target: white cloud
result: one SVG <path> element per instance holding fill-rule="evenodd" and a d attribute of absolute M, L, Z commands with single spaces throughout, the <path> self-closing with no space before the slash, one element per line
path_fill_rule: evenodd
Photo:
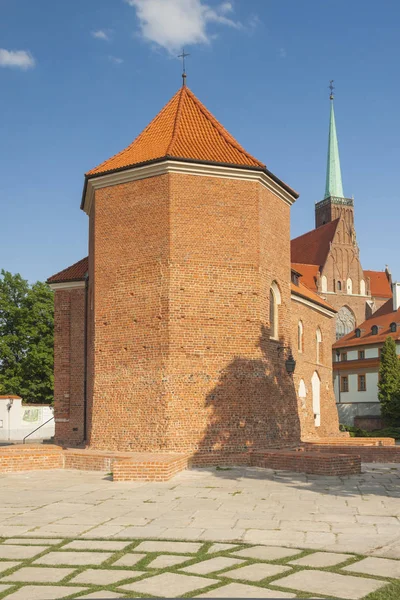
<path fill-rule="evenodd" d="M 287 57 L 287 53 L 286 49 L 282 47 L 282 48 L 279 49 L 279 57 L 283 59 Z"/>
<path fill-rule="evenodd" d="M 24 70 L 34 67 L 36 63 L 35 60 L 30 53 L 22 50 L 15 51 L 11 51 L 4 49 L 0 48 L 0 67 L 5 67 L 18 68 Z"/>
<path fill-rule="evenodd" d="M 109 61 L 117 65 L 119 65 L 123 63 L 125 61 L 121 58 L 110 55 L 108 57 Z"/>
<path fill-rule="evenodd" d="M 214 8 L 212 8 L 202 0 L 124 0 L 135 9 L 140 25 L 140 31 L 143 38 L 166 49 L 172 54 L 186 45 L 195 44 L 209 44 L 212 37 L 208 31 L 208 26 L 213 23 L 239 29 L 243 27 L 241 23 L 225 16 L 233 11 L 233 6 L 231 2 L 223 2 Z"/>
<path fill-rule="evenodd" d="M 110 37 L 108 33 L 104 30 L 99 30 L 95 31 L 92 31 L 91 34 L 94 38 L 103 40 L 108 41 L 110 40 Z"/>

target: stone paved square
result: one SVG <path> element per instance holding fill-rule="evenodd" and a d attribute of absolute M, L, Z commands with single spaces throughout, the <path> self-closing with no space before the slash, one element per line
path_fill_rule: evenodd
<path fill-rule="evenodd" d="M 6 585 L 0 584 L 0 593 L 3 593 L 4 592 L 11 587 L 10 585 Z"/>
<path fill-rule="evenodd" d="M 108 569 L 88 569 L 70 580 L 70 583 L 100 585 L 111 585 L 124 580 L 138 577 L 145 574 L 141 571 L 116 569 L 114 570 Z"/>
<path fill-rule="evenodd" d="M 5 600 L 57 600 L 71 594 L 85 591 L 87 588 L 60 586 L 41 586 L 29 585 L 21 588 L 13 593 L 7 595 Z"/>
<path fill-rule="evenodd" d="M 147 555 L 145 554 L 133 554 L 129 553 L 124 555 L 119 559 L 116 562 L 112 563 L 112 566 L 123 566 L 130 567 L 135 565 Z M 186 558 L 189 559 L 189 557 Z"/>
<path fill-rule="evenodd" d="M 2 572 L 9 570 L 7 569 L 13 568 L 21 564 L 21 562 L 19 561 L 7 561 L 5 562 L 0 562 L 0 573 L 4 573 Z"/>
<path fill-rule="evenodd" d="M 293 565 L 304 566 L 319 568 L 334 566 L 340 564 L 349 559 L 353 557 L 348 554 L 337 553 L 321 552 L 317 552 L 299 559 L 291 561 L 287 564 Z"/>
<path fill-rule="evenodd" d="M 152 569 L 154 568 L 161 569 L 171 567 L 186 562 L 192 558 L 188 556 L 170 555 L 160 555 L 148 564 L 147 567 Z M 126 557 L 122 557 L 121 561 L 122 560 Z"/>
<path fill-rule="evenodd" d="M 140 543 L 137 547 L 135 547 L 134 551 L 145 552 L 160 552 L 183 553 L 190 553 L 194 554 L 198 552 L 202 546 L 202 543 L 188 542 L 180 542 L 176 541 L 172 542 L 166 541 L 145 541 Z"/>
<path fill-rule="evenodd" d="M 232 583 L 196 596 L 194 597 L 198 598 L 270 598 L 278 599 L 280 598 L 285 599 L 296 598 L 295 594 L 289 593 L 284 593 L 280 591 L 275 591 L 268 589 L 237 583 Z"/>
<path fill-rule="evenodd" d="M 354 572 L 383 577 L 396 578 L 400 578 L 400 561 L 382 558 L 369 557 L 342 569 L 345 571 Z"/>
<path fill-rule="evenodd" d="M 232 579 L 246 580 L 258 582 L 268 577 L 274 576 L 291 570 L 290 567 L 279 565 L 275 565 L 263 563 L 256 563 L 226 572 L 220 575 Z"/>
<path fill-rule="evenodd" d="M 272 546 L 256 546 L 251 548 L 247 548 L 243 550 L 233 552 L 234 555 L 239 557 L 248 558 L 271 561 L 289 557 L 300 553 L 303 550 L 297 549 L 283 548 Z"/>
<path fill-rule="evenodd" d="M 78 600 L 109 600 L 126 598 L 126 596 L 119 593 L 112 592 L 105 590 L 101 590 L 99 591 L 90 593 L 90 594 L 82 596 L 80 596 Z"/>
<path fill-rule="evenodd" d="M 2 578 L 1 582 L 21 582 L 44 583 L 57 583 L 74 572 L 74 569 L 66 568 L 58 568 L 50 567 L 46 568 L 36 567 L 23 567 L 12 574 Z"/>
<path fill-rule="evenodd" d="M 218 580 L 194 576 L 175 574 L 177 573 L 165 573 L 142 580 L 136 583 L 129 584 L 125 586 L 121 586 L 121 590 L 133 592 L 136 591 L 142 594 L 148 594 L 159 597 L 162 591 L 162 597 L 170 598 L 179 597 L 187 593 L 216 584 Z"/>
<path fill-rule="evenodd" d="M 243 564 L 245 561 L 239 559 L 224 557 L 217 557 L 206 560 L 200 562 L 181 569 L 183 572 L 193 573 L 201 575 L 207 574 L 219 571 L 235 565 Z"/>
<path fill-rule="evenodd" d="M 99 565 L 112 556 L 112 553 L 102 552 L 92 552 L 64 551 L 66 552 L 59 551 L 57 552 L 51 552 L 34 561 L 34 564 L 59 565 L 71 565 L 75 566 L 88 565 Z"/>
<path fill-rule="evenodd" d="M 290 575 L 274 581 L 274 585 L 285 588 L 297 590 L 310 593 L 323 594 L 347 600 L 360 600 L 370 593 L 379 589 L 386 585 L 386 582 L 360 577 L 356 577 L 327 572 L 311 570 L 305 570 Z"/>
<path fill-rule="evenodd" d="M 208 553 L 215 553 L 217 552 L 230 550 L 236 547 L 236 545 L 234 544 L 219 543 L 215 543 L 209 548 Z"/>
<path fill-rule="evenodd" d="M 129 542 L 117 541 L 81 540 L 76 540 L 69 543 L 62 547 L 62 550 L 88 550 L 111 551 L 119 551 L 124 549 L 131 544 Z"/>
<path fill-rule="evenodd" d="M 33 557 L 41 553 L 49 547 L 45 546 L 35 546 L 5 545 L 3 543 L 0 547 L 0 559 L 28 559 Z"/>

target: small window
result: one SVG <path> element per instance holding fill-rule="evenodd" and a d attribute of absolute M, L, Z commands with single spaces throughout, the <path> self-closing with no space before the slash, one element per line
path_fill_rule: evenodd
<path fill-rule="evenodd" d="M 378 326 L 374 325 L 371 329 L 372 335 L 377 335 L 378 333 Z"/>
<path fill-rule="evenodd" d="M 341 392 L 347 392 L 349 391 L 348 380 L 348 376 L 342 376 L 341 379 Z"/>
<path fill-rule="evenodd" d="M 303 330 L 303 325 L 302 321 L 299 321 L 298 324 L 298 352 L 301 353 L 303 352 L 304 335 Z"/>
<path fill-rule="evenodd" d="M 358 391 L 366 391 L 366 375 L 358 375 Z"/>
<path fill-rule="evenodd" d="M 358 359 L 360 360 L 364 360 L 365 358 L 365 352 L 364 350 L 360 350 L 359 352 L 358 350 Z"/>
<path fill-rule="evenodd" d="M 390 331 L 394 333 L 397 331 L 397 324 L 394 322 L 393 321 L 390 325 Z"/>
<path fill-rule="evenodd" d="M 328 287 L 327 278 L 324 274 L 321 278 L 321 292 L 323 292 L 323 293 L 328 291 Z"/>
<path fill-rule="evenodd" d="M 341 291 L 342 289 L 341 281 L 337 281 L 337 291 Z"/>
<path fill-rule="evenodd" d="M 277 340 L 279 336 L 279 316 L 278 307 L 281 303 L 281 298 L 279 288 L 276 282 L 273 282 L 270 289 L 270 305 L 269 310 L 270 332 L 270 338 Z"/>
<path fill-rule="evenodd" d="M 320 328 L 318 327 L 316 331 L 316 361 L 319 365 L 322 361 L 322 334 Z"/>
<path fill-rule="evenodd" d="M 358 338 L 362 337 L 361 336 L 361 330 L 360 328 L 356 328 L 355 331 L 355 336 Z"/>
<path fill-rule="evenodd" d="M 347 361 L 347 352 L 342 352 L 341 355 L 341 361 Z"/>

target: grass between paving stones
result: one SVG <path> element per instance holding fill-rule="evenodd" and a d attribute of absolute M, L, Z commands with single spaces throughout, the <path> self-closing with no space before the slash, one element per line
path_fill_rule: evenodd
<path fill-rule="evenodd" d="M 222 557 L 236 557 L 237 551 L 252 547 L 256 544 L 235 543 L 233 548 L 216 552 L 209 552 L 212 545 L 219 542 L 186 540 L 162 540 L 153 538 L 145 539 L 134 539 L 122 550 L 112 552 L 112 556 L 99 565 L 86 565 L 74 566 L 61 564 L 56 566 L 73 569 L 73 573 L 56 583 L 22 582 L 10 584 L 10 588 L 0 594 L 0 600 L 17 590 L 33 583 L 39 586 L 71 585 L 71 593 L 63 598 L 78 598 L 93 592 L 103 590 L 128 595 L 132 593 L 121 588 L 127 584 L 140 581 L 149 577 L 166 573 L 175 573 L 184 576 L 192 575 L 181 571 L 185 567 L 190 566 L 211 558 Z M 366 596 L 364 600 L 400 600 L 400 581 L 395 579 L 342 571 L 343 567 L 348 566 L 364 558 L 364 556 L 350 553 L 348 559 L 334 566 L 322 568 L 309 567 L 288 564 L 292 561 L 314 553 L 318 550 L 302 550 L 295 555 L 275 560 L 265 560 L 239 557 L 243 562 L 212 573 L 201 575 L 204 580 L 218 578 L 219 581 L 192 591 L 181 597 L 188 598 L 217 589 L 233 581 L 271 590 L 296 593 L 298 599 L 309 599 L 315 597 L 315 593 L 308 593 L 279 586 L 279 578 L 299 571 L 310 570 L 326 571 L 344 575 L 352 575 L 356 577 L 365 577 L 386 582 L 388 585 Z M 101 585 L 70 583 L 73 578 L 88 569 L 97 570 L 105 569 L 145 571 L 142 575 L 125 579 L 115 584 Z M 224 576 L 225 572 L 253 564 L 265 564 L 265 563 L 292 567 L 290 571 L 265 578 L 258 582 L 246 580 L 232 580 Z M 41 568 L 46 566 L 33 563 L 50 552 L 61 550 L 65 552 L 87 551 L 99 553 L 107 552 L 107 548 L 101 549 L 80 550 L 64 547 L 77 538 L 63 538 L 62 542 L 49 548 L 29 559 L 20 560 L 19 565 L 11 568 L 1 574 L 0 579 L 26 566 Z M 198 553 L 186 553 L 179 550 L 175 552 L 167 551 L 146 552 L 137 547 L 144 541 L 179 542 L 192 542 L 202 544 Z M 151 562 L 160 555 L 183 555 L 188 559 L 177 565 L 160 569 L 151 569 Z M 147 555 L 131 567 L 116 566 L 115 562 L 125 555 L 133 552 L 136 550 Z M 94 538 L 86 541 L 120 541 L 127 542 L 127 539 L 116 538 Z M 85 587 L 86 591 L 74 592 L 72 587 Z M 136 597 L 152 597 L 148 594 L 144 594 L 134 591 Z M 336 596 L 319 595 L 327 599 L 338 600 Z M 0 538 L 1 543 L 8 538 Z M 26 542 L 25 546 L 35 546 Z M 49 537 L 41 539 L 53 539 Z"/>

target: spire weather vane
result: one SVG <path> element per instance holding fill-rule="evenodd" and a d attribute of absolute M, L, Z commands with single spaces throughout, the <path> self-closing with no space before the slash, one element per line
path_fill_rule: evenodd
<path fill-rule="evenodd" d="M 330 97 L 331 100 L 335 99 L 334 98 L 333 89 L 334 91 L 335 87 L 333 85 L 334 80 L 330 80 L 330 83 L 329 88 L 331 92 Z"/>
<path fill-rule="evenodd" d="M 182 58 L 183 71 L 182 75 L 183 83 L 184 86 L 186 83 L 186 66 L 185 61 L 186 57 L 190 56 L 190 54 L 186 53 L 184 47 L 182 50 L 182 54 L 178 56 L 178 58 Z"/>

